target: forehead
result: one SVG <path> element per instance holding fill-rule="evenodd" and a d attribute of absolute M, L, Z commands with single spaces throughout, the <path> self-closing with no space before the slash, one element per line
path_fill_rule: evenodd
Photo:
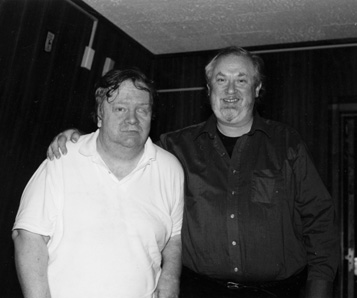
<path fill-rule="evenodd" d="M 122 82 L 118 89 L 113 93 L 113 97 L 115 98 L 114 102 L 136 102 L 144 104 L 146 103 L 150 104 L 150 95 L 148 91 L 140 89 L 137 88 L 132 81 L 128 80 L 127 80 L 123 82 Z M 136 85 L 141 86 L 146 86 L 142 83 L 139 83 Z"/>
<path fill-rule="evenodd" d="M 254 67 L 252 61 L 248 58 L 244 56 L 242 56 L 232 55 L 234 54 L 230 55 L 218 58 L 218 59 L 213 69 L 213 75 L 215 75 L 219 73 L 226 75 L 230 74 L 237 75 L 244 75 L 253 76 L 254 74 Z"/>

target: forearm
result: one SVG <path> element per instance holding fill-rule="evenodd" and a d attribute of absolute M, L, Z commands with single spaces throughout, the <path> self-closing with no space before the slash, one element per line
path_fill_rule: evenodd
<path fill-rule="evenodd" d="M 182 236 L 178 235 L 172 238 L 169 242 L 165 248 L 163 252 L 163 256 L 162 275 L 166 275 L 170 276 L 174 278 L 180 278 L 181 270 L 182 266 L 181 257 L 182 246 L 181 243 L 181 237 Z"/>
<path fill-rule="evenodd" d="M 162 267 L 162 271 L 159 280 L 157 288 L 155 297 L 162 298 L 174 298 L 178 297 L 179 293 L 180 278 L 182 265 L 181 264 L 181 249 L 182 251 L 181 242 L 181 237 L 182 236 L 178 235 L 171 238 L 162 253 L 163 258 Z"/>
<path fill-rule="evenodd" d="M 49 298 L 51 297 L 49 288 L 47 275 L 48 259 L 48 252 L 46 242 L 48 240 L 40 235 L 35 234 L 22 230 L 15 230 L 13 233 L 13 237 L 15 249 L 15 264 L 20 284 L 25 298 Z"/>

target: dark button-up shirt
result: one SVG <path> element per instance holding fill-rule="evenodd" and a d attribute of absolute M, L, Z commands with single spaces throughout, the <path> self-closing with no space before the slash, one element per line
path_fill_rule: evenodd
<path fill-rule="evenodd" d="M 182 232 L 183 252 L 183 265 L 196 272 L 210 277 L 235 281 L 268 281 L 285 279 L 309 265 L 308 279 L 319 279 L 333 281 L 339 258 L 339 239 L 333 202 L 321 180 L 304 143 L 295 130 L 283 124 L 255 116 L 250 132 L 240 137 L 235 146 L 230 159 L 216 131 L 216 119 L 213 115 L 207 122 L 162 135 L 160 139 L 161 146 L 175 155 L 182 163 L 185 173 L 185 206 Z"/>

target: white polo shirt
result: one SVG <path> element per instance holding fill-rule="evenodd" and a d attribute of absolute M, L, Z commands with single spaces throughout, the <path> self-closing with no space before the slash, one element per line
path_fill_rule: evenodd
<path fill-rule="evenodd" d="M 111 298 L 129 298 L 152 297 L 160 274 L 161 253 L 170 237 L 180 234 L 182 222 L 184 174 L 181 165 L 173 155 L 153 144 L 150 139 L 146 141 L 144 153 L 136 168 L 127 176 L 120 181 L 113 175 L 97 153 L 96 142 L 99 131 L 82 137 L 76 144 L 68 143 L 68 153 L 57 160 L 51 161 L 45 160 L 30 180 L 24 191 L 13 229 L 24 229 L 31 232 L 51 237 L 48 245 L 49 255 L 48 274 L 52 298 Z"/>

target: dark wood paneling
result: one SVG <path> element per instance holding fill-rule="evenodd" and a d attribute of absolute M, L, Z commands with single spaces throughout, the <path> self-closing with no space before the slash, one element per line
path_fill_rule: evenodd
<path fill-rule="evenodd" d="M 92 29 L 92 19 L 75 6 L 64 0 L 1 0 L 0 5 L 0 133 L 1 138 L 0 151 L 0 264 L 0 297 L 21 297 L 14 267 L 13 246 L 11 239 L 11 231 L 21 194 L 27 182 L 40 163 L 46 156 L 46 149 L 51 139 L 61 130 L 71 127 L 78 127 L 85 131 L 93 131 L 96 127 L 90 117 L 94 105 L 93 86 L 96 80 L 101 76 L 105 58 L 109 57 L 116 61 L 115 67 L 136 66 L 150 74 L 152 54 L 131 39 L 87 6 L 81 1 L 76 0 L 73 2 L 88 11 L 99 20 L 93 46 L 95 54 L 91 71 L 80 67 L 84 49 L 88 45 Z M 48 30 L 55 34 L 52 53 L 44 52 L 44 45 Z"/>
<path fill-rule="evenodd" d="M 155 115 L 153 118 L 150 137 L 155 141 L 157 141 L 161 133 L 171 131 L 191 125 L 199 123 L 208 118 L 211 113 L 211 110 L 206 90 L 200 90 L 187 92 L 186 91 L 170 93 L 159 93 L 159 95 L 156 99 L 155 111 Z"/>
<path fill-rule="evenodd" d="M 347 47 L 346 48 L 326 49 L 270 54 L 261 55 L 266 62 L 267 84 L 267 92 L 264 107 L 266 116 L 287 123 L 297 129 L 309 147 L 318 168 L 325 182 L 328 180 L 329 156 L 329 106 L 337 98 L 352 96 L 357 94 L 357 48 Z"/>

